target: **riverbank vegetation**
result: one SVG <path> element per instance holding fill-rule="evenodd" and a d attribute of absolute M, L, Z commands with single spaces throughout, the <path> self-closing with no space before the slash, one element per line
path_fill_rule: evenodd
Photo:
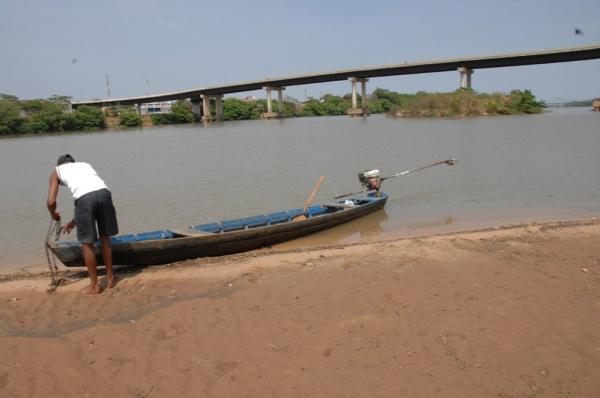
<path fill-rule="evenodd" d="M 73 112 L 68 112 L 70 97 L 54 96 L 47 99 L 19 100 L 15 96 L 0 94 L 0 135 L 33 134 L 67 131 L 100 129 L 105 127 L 105 116 L 100 108 L 88 106 L 82 106 Z"/>
<path fill-rule="evenodd" d="M 69 112 L 70 97 L 54 96 L 47 99 L 20 100 L 15 96 L 0 94 L 0 135 L 31 134 L 84 130 L 95 130 L 118 125 L 126 127 L 136 127 L 149 125 L 176 124 L 190 123 L 198 121 L 192 110 L 192 103 L 184 99 L 172 104 L 170 113 L 163 113 L 142 117 L 133 106 L 123 106 L 107 108 L 104 113 L 100 108 L 88 106 L 79 106 L 76 110 Z M 368 107 L 370 112 L 376 114 L 387 114 L 394 117 L 459 117 L 489 115 L 529 114 L 542 112 L 545 107 L 544 101 L 538 101 L 529 90 L 513 90 L 508 94 L 496 93 L 490 94 L 461 89 L 448 93 L 434 93 L 418 92 L 414 94 L 408 94 L 377 88 L 368 98 Z M 327 94 L 319 98 L 311 98 L 302 102 L 287 96 L 281 104 L 282 117 L 336 116 L 346 114 L 352 103 L 350 94 L 342 96 Z M 262 99 L 248 99 L 228 98 L 223 101 L 223 115 L 225 120 L 244 120 L 259 119 L 263 113 L 267 112 L 267 101 Z M 274 112 L 280 109 L 278 101 L 273 101 L 272 108 Z M 358 95 L 358 104 L 362 100 Z"/>
<path fill-rule="evenodd" d="M 192 111 L 192 106 L 191 102 L 187 101 L 177 101 L 176 103 L 172 104 L 170 113 L 166 113 L 154 114 L 151 115 L 151 120 L 154 125 L 169 124 L 176 124 L 191 123 L 195 121 L 194 115 Z"/>
<path fill-rule="evenodd" d="M 537 101 L 534 95 L 528 90 L 514 90 L 509 94 L 495 93 L 491 94 L 481 93 L 466 89 L 461 89 L 450 93 L 430 93 L 420 92 L 410 95 L 394 93 L 381 90 L 375 94 L 381 99 L 388 99 L 392 104 L 392 108 L 389 112 L 391 116 L 400 117 L 462 117 L 471 116 L 529 114 L 541 113 L 546 106 L 543 101 Z"/>

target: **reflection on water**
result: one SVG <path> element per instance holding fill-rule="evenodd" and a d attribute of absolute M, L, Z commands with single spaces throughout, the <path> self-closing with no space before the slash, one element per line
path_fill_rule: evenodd
<path fill-rule="evenodd" d="M 380 116 L 356 119 L 345 117 L 299 118 L 277 121 L 227 122 L 206 127 L 201 125 L 169 126 L 152 129 L 9 139 L 0 140 L 0 226 L 0 270 L 46 266 L 42 245 L 50 221 L 45 206 L 48 178 L 59 154 L 68 153 L 93 165 L 112 190 L 122 233 L 146 231 L 261 214 L 301 206 L 320 175 L 327 176 L 313 203 L 330 202 L 334 195 L 359 189 L 357 172 L 377 167 L 385 176 L 455 156 L 460 162 L 454 167 L 441 166 L 387 181 L 382 186 L 390 196 L 385 209 L 362 219 L 284 245 L 291 247 L 344 243 L 504 224 L 512 222 L 591 216 L 600 214 L 600 155 L 600 112 L 560 111 L 540 115 L 459 119 L 392 119 Z M 58 210 L 67 218 L 73 213 L 73 203 L 65 191 L 61 189 Z"/>
<path fill-rule="evenodd" d="M 384 232 L 383 223 L 389 220 L 389 218 L 385 208 L 350 222 L 328 230 L 323 231 L 297 239 L 276 245 L 273 247 L 282 250 L 339 244 L 346 244 L 362 242 L 367 242 L 375 240 Z"/>

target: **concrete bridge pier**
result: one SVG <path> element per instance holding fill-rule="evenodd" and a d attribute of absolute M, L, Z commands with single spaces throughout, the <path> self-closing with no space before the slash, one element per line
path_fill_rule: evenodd
<path fill-rule="evenodd" d="M 267 86 L 263 87 L 267 93 L 267 111 L 261 115 L 262 118 L 267 119 L 279 118 L 283 116 L 283 90 L 285 90 L 285 87 L 275 87 Z M 278 97 L 278 111 L 273 113 L 272 105 L 272 91 L 277 91 Z"/>
<path fill-rule="evenodd" d="M 190 98 L 190 102 L 192 103 L 192 111 L 195 116 L 197 120 L 202 120 L 202 101 L 201 97 L 196 97 L 198 98 Z"/>
<path fill-rule="evenodd" d="M 213 120 L 211 108 L 211 96 L 207 95 L 202 95 L 202 121 L 205 122 L 210 122 Z"/>
<path fill-rule="evenodd" d="M 215 120 L 220 122 L 224 120 L 223 101 L 223 95 L 215 95 L 213 97 L 215 101 Z"/>
<path fill-rule="evenodd" d="M 367 99 L 366 84 L 369 79 L 365 78 L 352 77 L 348 79 L 352 82 L 352 107 L 347 110 L 347 114 L 351 116 L 368 116 L 370 112 L 368 108 Z M 357 82 L 360 82 L 361 86 L 361 105 L 362 106 L 358 107 L 357 98 Z"/>
<path fill-rule="evenodd" d="M 460 67 L 457 69 L 460 75 L 460 88 L 463 89 L 471 89 L 471 77 L 473 73 L 473 70 L 467 67 Z"/>
<path fill-rule="evenodd" d="M 138 104 L 135 104 L 136 113 L 139 115 L 143 114 L 142 113 L 141 110 L 141 106 L 142 104 L 140 103 L 136 103 Z"/>
<path fill-rule="evenodd" d="M 223 95 L 209 95 L 205 94 L 201 96 L 202 100 L 202 122 L 223 121 L 223 114 L 224 116 L 223 107 Z M 214 101 L 215 105 L 215 115 L 212 114 L 211 105 L 211 101 Z"/>

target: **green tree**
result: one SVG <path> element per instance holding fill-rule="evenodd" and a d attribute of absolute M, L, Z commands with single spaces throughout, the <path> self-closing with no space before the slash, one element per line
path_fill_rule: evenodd
<path fill-rule="evenodd" d="M 401 106 L 407 101 L 411 99 L 414 96 L 410 94 L 405 94 L 391 91 L 384 89 L 378 88 L 373 91 L 372 96 L 373 100 L 384 100 L 384 99 L 388 101 L 392 104 L 396 106 Z"/>
<path fill-rule="evenodd" d="M 533 113 L 540 113 L 544 109 L 546 105 L 543 101 L 536 101 L 535 97 L 530 90 L 513 90 L 510 94 L 511 101 L 509 106 L 517 111 L 517 112 L 530 114 Z"/>
<path fill-rule="evenodd" d="M 13 95 L 6 94 L 0 93 L 0 100 L 4 100 L 18 102 L 18 97 L 17 97 Z"/>
<path fill-rule="evenodd" d="M 389 100 L 385 98 L 381 99 L 373 98 L 369 103 L 370 109 L 372 113 L 378 114 L 383 113 L 387 113 L 391 111 L 397 107 Z"/>
<path fill-rule="evenodd" d="M 166 113 L 152 114 L 151 118 L 153 125 L 170 124 L 176 124 L 191 123 L 194 121 L 195 117 L 192 111 L 192 105 L 189 101 L 185 100 L 180 100 L 173 104 L 172 104 L 170 113 Z"/>
<path fill-rule="evenodd" d="M 224 120 L 243 120 L 256 119 L 260 118 L 261 114 L 266 111 L 266 100 L 249 101 L 245 101 L 235 98 L 228 98 L 223 101 Z"/>
<path fill-rule="evenodd" d="M 63 111 L 69 111 L 72 100 L 72 96 L 67 96 L 53 95 L 46 100 L 51 103 L 56 104 L 62 107 Z"/>
<path fill-rule="evenodd" d="M 86 130 L 104 128 L 106 125 L 104 112 L 100 108 L 91 106 L 78 106 L 71 114 L 67 115 L 64 126 L 65 130 Z"/>
<path fill-rule="evenodd" d="M 119 119 L 119 124 L 123 126 L 130 127 L 137 127 L 142 125 L 143 121 L 142 116 L 138 114 L 134 108 L 128 107 L 123 107 L 118 111 Z"/>
<path fill-rule="evenodd" d="M 347 113 L 347 109 L 350 107 L 351 103 L 343 98 L 339 96 L 335 96 L 330 94 L 325 94 L 321 99 L 324 108 L 327 115 L 343 115 Z"/>
<path fill-rule="evenodd" d="M 301 116 L 323 116 L 327 115 L 327 111 L 324 105 L 317 99 L 309 99 L 304 105 L 301 112 Z"/>
<path fill-rule="evenodd" d="M 23 128 L 24 132 L 31 133 L 41 133 L 61 131 L 63 130 L 65 123 L 66 117 L 63 106 L 60 104 L 50 102 L 46 100 L 38 99 L 34 100 L 21 101 L 23 109 L 29 116 L 28 120 L 24 123 Z"/>
<path fill-rule="evenodd" d="M 190 123 L 194 121 L 194 115 L 192 110 L 192 106 L 191 102 L 187 101 L 182 101 L 180 100 L 173 104 L 171 108 L 170 118 L 172 121 L 172 123 Z"/>
<path fill-rule="evenodd" d="M 25 119 L 21 115 L 22 109 L 18 101 L 17 97 L 3 94 L 0 94 L 0 135 L 16 134 L 20 132 L 20 129 Z"/>

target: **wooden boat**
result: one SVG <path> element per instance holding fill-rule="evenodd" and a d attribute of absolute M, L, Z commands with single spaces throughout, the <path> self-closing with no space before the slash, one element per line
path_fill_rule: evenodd
<path fill-rule="evenodd" d="M 114 264 L 127 265 L 155 265 L 201 257 L 222 255 L 247 251 L 293 239 L 332 227 L 352 220 L 383 208 L 389 195 L 380 191 L 363 196 L 328 204 L 308 207 L 306 211 L 300 208 L 251 217 L 190 226 L 186 229 L 167 229 L 136 234 L 120 235 L 111 238 Z M 76 241 L 58 241 L 48 243 L 49 248 L 66 267 L 84 266 L 80 242 Z M 103 264 L 98 243 L 96 249 L 98 264 Z M 306 218 L 300 221 L 293 218 L 304 214 Z"/>

